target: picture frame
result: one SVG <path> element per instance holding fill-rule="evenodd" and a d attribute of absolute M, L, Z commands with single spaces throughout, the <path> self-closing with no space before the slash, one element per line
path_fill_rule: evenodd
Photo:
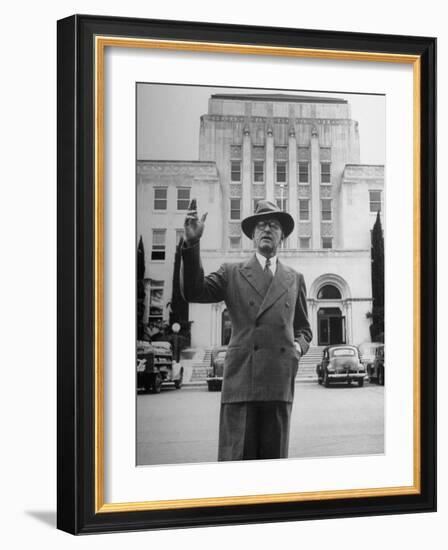
<path fill-rule="evenodd" d="M 72 534 L 269 522 L 436 511 L 436 117 L 436 40 L 432 38 L 294 29 L 75 15 L 58 22 L 58 397 L 58 488 L 57 527 Z M 107 119 L 105 100 L 106 65 L 105 54 L 107 48 L 152 50 L 235 56 L 270 56 L 274 61 L 286 58 L 333 60 L 340 62 L 381 63 L 412 66 L 413 141 L 413 213 L 413 416 L 411 420 L 413 444 L 413 483 L 401 486 L 277 493 L 199 498 L 109 502 L 105 498 L 105 425 L 107 421 L 104 399 L 105 335 L 104 249 L 109 245 L 105 224 L 107 193 L 104 159 Z"/>

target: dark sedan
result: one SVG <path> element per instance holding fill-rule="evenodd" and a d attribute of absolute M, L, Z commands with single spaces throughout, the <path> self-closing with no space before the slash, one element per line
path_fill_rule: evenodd
<path fill-rule="evenodd" d="M 211 355 L 211 362 L 207 378 L 208 391 L 221 391 L 222 387 L 223 373 L 224 367 L 224 363 L 227 350 L 227 346 L 221 346 L 223 347 L 213 348 Z"/>
<path fill-rule="evenodd" d="M 367 374 L 366 369 L 360 359 L 359 351 L 357 347 L 352 345 L 335 345 L 326 347 L 323 351 L 322 361 L 316 368 L 318 383 L 323 385 L 329 388 L 330 382 L 345 383 L 350 385 L 353 381 L 357 382 L 358 386 L 362 387 Z"/>

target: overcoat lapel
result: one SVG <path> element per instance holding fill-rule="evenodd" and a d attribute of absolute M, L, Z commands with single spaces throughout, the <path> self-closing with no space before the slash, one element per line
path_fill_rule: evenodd
<path fill-rule="evenodd" d="M 260 316 L 269 308 L 289 289 L 293 278 L 292 274 L 285 269 L 282 263 L 277 260 L 277 267 L 276 272 L 266 294 L 258 312 L 256 317 Z"/>
<path fill-rule="evenodd" d="M 264 289 L 264 285 L 263 272 L 261 267 L 257 259 L 254 253 L 249 260 L 239 269 L 242 275 L 254 289 L 255 289 L 262 299 L 265 297 Z"/>

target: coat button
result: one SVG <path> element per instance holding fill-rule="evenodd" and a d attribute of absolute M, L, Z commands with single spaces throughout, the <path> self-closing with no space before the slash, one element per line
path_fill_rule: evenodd
<path fill-rule="evenodd" d="M 254 351 L 258 351 L 258 345 L 255 345 L 254 347 Z"/>
<path fill-rule="evenodd" d="M 254 301 L 252 300 L 250 300 L 249 303 L 250 306 L 253 306 L 254 305 Z"/>
<path fill-rule="evenodd" d="M 281 347 L 281 351 L 282 353 L 285 352 L 285 348 L 283 347 Z"/>
<path fill-rule="evenodd" d="M 289 307 L 290 305 L 289 301 L 288 303 L 287 301 L 285 304 L 286 307 Z"/>

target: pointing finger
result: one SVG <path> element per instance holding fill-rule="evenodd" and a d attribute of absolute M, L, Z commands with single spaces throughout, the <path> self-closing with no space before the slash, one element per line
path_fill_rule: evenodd
<path fill-rule="evenodd" d="M 201 221 L 202 223 L 205 222 L 206 218 L 207 218 L 208 212 L 207 212 L 203 214 L 201 218 Z"/>

